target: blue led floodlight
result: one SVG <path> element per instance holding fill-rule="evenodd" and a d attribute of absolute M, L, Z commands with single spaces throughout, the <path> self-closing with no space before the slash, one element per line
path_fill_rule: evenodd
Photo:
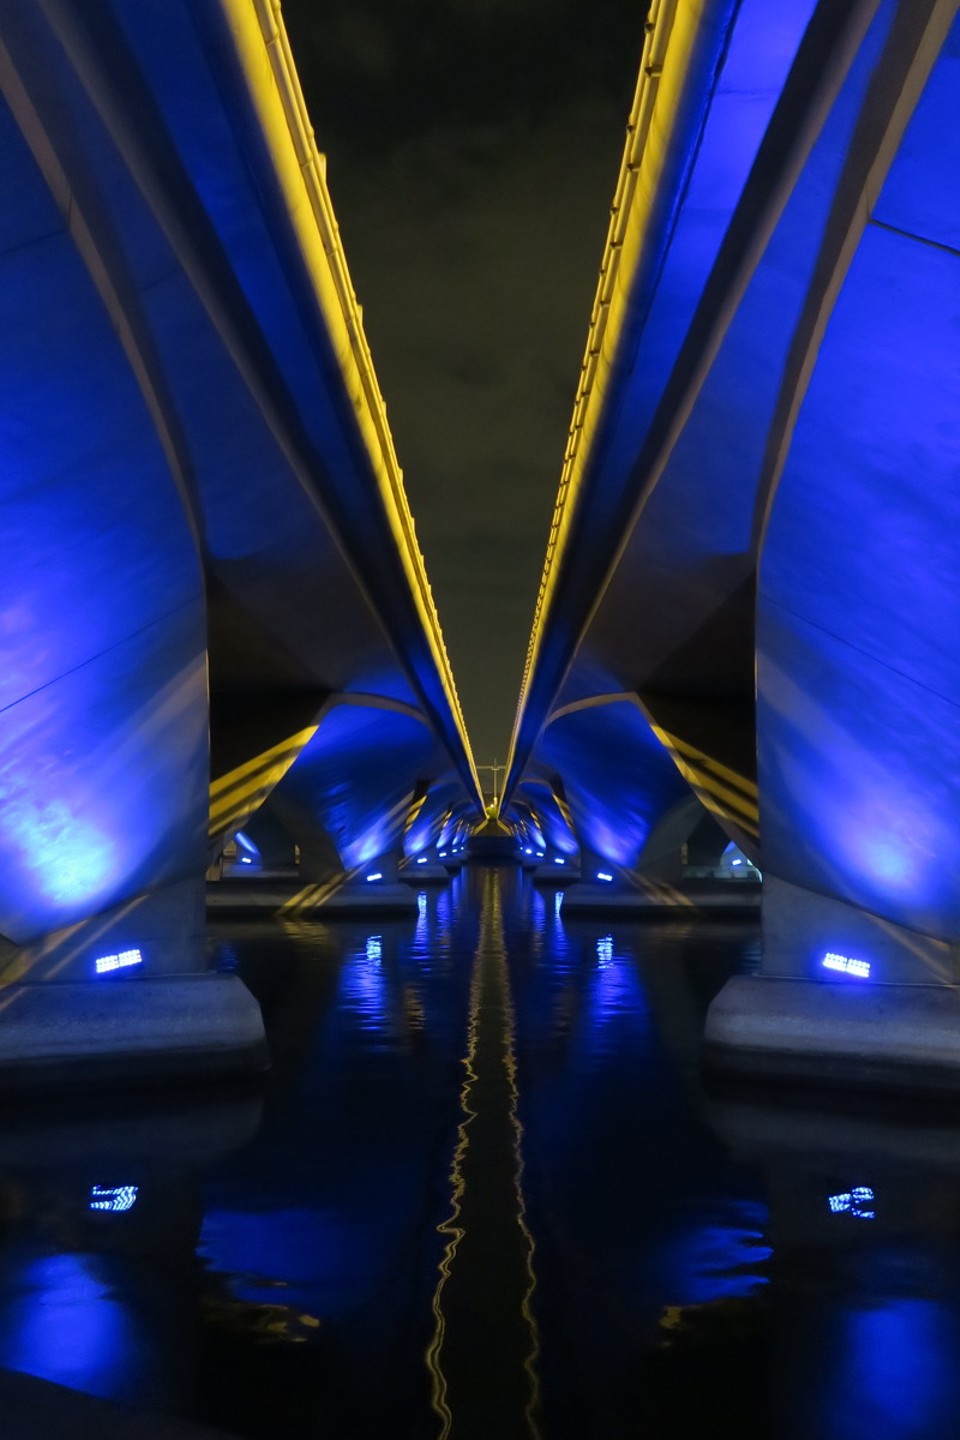
<path fill-rule="evenodd" d="M 374 872 L 366 876 L 366 882 L 369 883 L 377 881 L 382 879 L 382 872 Z"/>
<path fill-rule="evenodd" d="M 835 952 L 826 952 L 821 963 L 824 968 L 860 978 L 869 978 L 871 969 L 870 962 L 845 956 Z"/>
<path fill-rule="evenodd" d="M 138 1186 L 132 1185 L 113 1187 L 106 1187 L 95 1185 L 91 1187 L 89 1205 L 91 1210 L 119 1213 L 130 1210 L 136 1202 L 138 1195 Z"/>
<path fill-rule="evenodd" d="M 597 879 L 606 883 L 612 882 L 614 878 L 613 875 L 607 872 L 598 871 L 596 877 Z"/>
<path fill-rule="evenodd" d="M 850 1192 L 846 1192 L 828 1197 L 828 1203 L 832 1214 L 848 1213 L 855 1218 L 875 1219 L 875 1211 L 865 1207 L 874 1205 L 874 1191 L 869 1187 L 861 1186 L 852 1188 Z"/>
<path fill-rule="evenodd" d="M 118 953 L 104 956 L 95 960 L 95 970 L 97 974 L 108 973 L 119 969 L 141 964 L 143 959 L 141 951 L 137 948 L 132 948 Z"/>
<path fill-rule="evenodd" d="M 417 858 L 416 863 L 421 865 L 427 863 L 427 858 L 429 858 L 425 856 L 421 856 Z"/>
<path fill-rule="evenodd" d="M 565 860 L 561 857 L 554 857 L 554 863 L 558 865 L 565 865 Z"/>

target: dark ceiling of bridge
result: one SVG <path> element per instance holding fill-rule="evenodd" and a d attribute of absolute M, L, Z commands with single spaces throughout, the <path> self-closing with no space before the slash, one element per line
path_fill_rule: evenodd
<path fill-rule="evenodd" d="M 587 9 L 573 0 L 333 0 L 284 0 L 283 11 L 338 216 L 475 752 L 481 762 L 505 756 L 514 709 L 641 46 L 644 7 L 600 0 Z"/>

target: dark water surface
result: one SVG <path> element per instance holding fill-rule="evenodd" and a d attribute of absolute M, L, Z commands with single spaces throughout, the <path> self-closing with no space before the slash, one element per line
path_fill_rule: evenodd
<path fill-rule="evenodd" d="M 960 1123 L 954 1113 L 843 1112 L 820 1100 L 706 1093 L 698 1069 L 705 1006 L 730 973 L 757 964 L 758 934 L 751 924 L 570 919 L 515 871 L 476 868 L 422 898 L 416 920 L 220 927 L 211 938 L 218 965 L 239 970 L 262 1003 L 275 1065 L 265 1083 L 212 1094 L 99 1096 L 0 1120 L 0 1364 L 148 1409 L 195 1418 L 240 1437 L 427 1440 L 772 1437 L 782 1440 L 956 1440 L 960 1431 Z"/>

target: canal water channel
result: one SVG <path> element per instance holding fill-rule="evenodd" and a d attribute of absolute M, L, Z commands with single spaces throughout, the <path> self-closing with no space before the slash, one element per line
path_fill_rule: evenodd
<path fill-rule="evenodd" d="M 721 1090 L 701 1078 L 699 1048 L 706 1005 L 730 974 L 757 966 L 760 936 L 754 923 L 564 918 L 559 892 L 536 889 L 518 869 L 476 867 L 419 896 L 416 918 L 288 925 L 242 922 L 211 932 L 211 963 L 240 973 L 261 1002 L 274 1062 L 265 1081 L 216 1091 L 84 1095 L 5 1112 L 0 1123 L 0 1364 L 148 1411 L 192 1419 L 249 1440 L 323 1436 L 341 1440 L 613 1440 L 617 1437 L 760 1440 L 951 1440 L 960 1434 L 960 1114 L 850 1104 L 833 1095 Z"/>

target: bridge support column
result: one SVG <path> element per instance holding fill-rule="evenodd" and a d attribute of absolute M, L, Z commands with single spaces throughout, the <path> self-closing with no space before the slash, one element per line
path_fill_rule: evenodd
<path fill-rule="evenodd" d="M 768 874 L 763 885 L 763 961 L 759 975 L 734 977 L 716 997 L 707 1015 L 705 1061 L 732 1074 L 801 1082 L 930 1093 L 960 1091 L 960 947 L 889 922 L 845 902 L 804 890 Z"/>
<path fill-rule="evenodd" d="M 85 1084 L 128 1085 L 143 1082 L 173 1083 L 265 1069 L 269 1059 L 259 1007 L 238 977 L 208 972 L 203 942 L 204 884 L 202 876 L 166 886 L 15 951 L 5 969 L 0 996 L 0 1092 L 15 1093 Z"/>

